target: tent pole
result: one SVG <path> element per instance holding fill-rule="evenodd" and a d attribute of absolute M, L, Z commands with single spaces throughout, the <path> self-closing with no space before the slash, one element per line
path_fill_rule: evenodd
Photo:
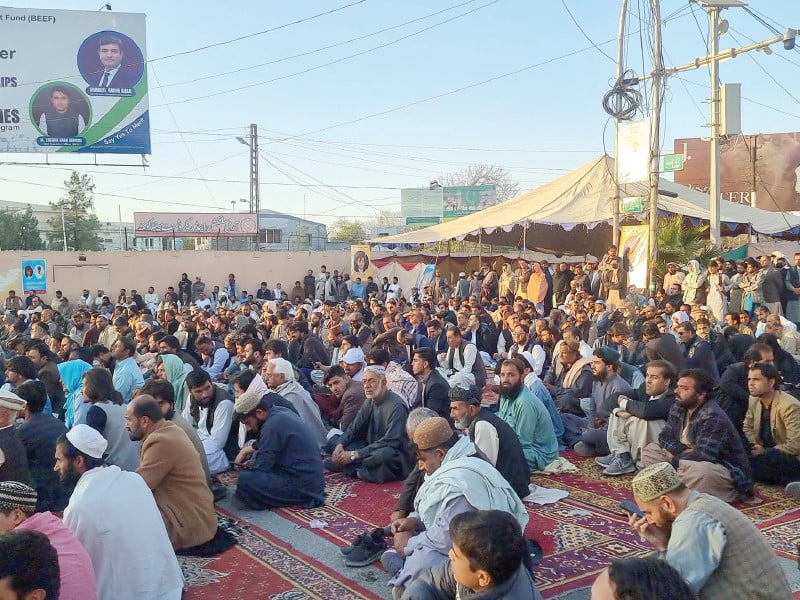
<path fill-rule="evenodd" d="M 478 269 L 479 271 L 482 264 L 482 249 L 483 251 L 482 242 L 482 229 L 479 229 L 479 239 L 478 260 Z"/>
<path fill-rule="evenodd" d="M 525 257 L 525 253 L 527 249 L 527 232 L 529 224 L 529 220 L 528 222 L 527 219 L 523 225 L 523 237 L 522 252 L 521 256 Z"/>

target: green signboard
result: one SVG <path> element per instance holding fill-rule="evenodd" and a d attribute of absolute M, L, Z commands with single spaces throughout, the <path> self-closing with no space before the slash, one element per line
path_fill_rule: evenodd
<path fill-rule="evenodd" d="M 667 172 L 672 171 L 679 171 L 683 170 L 684 166 L 684 162 L 685 156 L 681 153 L 677 154 L 670 154 L 662 156 L 663 162 L 663 171 Z"/>
<path fill-rule="evenodd" d="M 643 197 L 624 197 L 622 200 L 622 214 L 629 214 L 638 213 L 643 211 Z"/>
<path fill-rule="evenodd" d="M 477 212 L 497 203 L 496 190 L 495 185 L 478 185 L 472 186 L 445 187 L 443 190 L 443 217 L 445 221 L 449 220 Z"/>

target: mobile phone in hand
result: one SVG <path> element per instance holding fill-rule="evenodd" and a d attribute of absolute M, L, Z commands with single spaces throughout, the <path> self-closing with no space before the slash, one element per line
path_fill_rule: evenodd
<path fill-rule="evenodd" d="M 629 500 L 624 500 L 619 504 L 622 510 L 629 514 L 633 514 L 642 519 L 645 515 L 633 501 Z"/>

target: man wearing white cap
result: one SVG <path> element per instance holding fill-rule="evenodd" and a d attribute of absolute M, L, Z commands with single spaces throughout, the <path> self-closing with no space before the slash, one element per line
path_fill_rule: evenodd
<path fill-rule="evenodd" d="M 0 390 L 0 481 L 17 481 L 30 484 L 30 477 L 25 448 L 14 426 L 18 415 L 26 406 L 25 401 L 11 391 L 5 390 Z"/>
<path fill-rule="evenodd" d="M 348 376 L 354 381 L 361 382 L 363 379 L 363 368 L 366 364 L 365 356 L 363 350 L 360 348 L 357 347 L 348 349 L 341 359 L 342 365 Z"/>
<path fill-rule="evenodd" d="M 183 577 L 160 513 L 150 490 L 145 482 L 138 474 L 124 471 L 115 466 L 104 466 L 102 458 L 108 444 L 100 433 L 86 425 L 79 424 L 58 439 L 55 455 L 56 461 L 55 468 L 65 486 L 74 488 L 69 504 L 64 512 L 64 522 L 81 542 L 91 558 L 97 579 L 98 600 L 177 600 L 182 597 Z"/>
<path fill-rule="evenodd" d="M 91 561 L 86 551 L 72 531 L 65 525 L 59 517 L 48 511 L 36 512 L 37 502 L 37 491 L 27 485 L 14 481 L 0 482 L 0 535 L 13 529 L 20 531 L 34 531 L 45 535 L 55 549 L 58 556 L 60 583 L 59 600 L 96 600 L 95 575 Z M 27 599 L 34 596 L 22 596 Z"/>

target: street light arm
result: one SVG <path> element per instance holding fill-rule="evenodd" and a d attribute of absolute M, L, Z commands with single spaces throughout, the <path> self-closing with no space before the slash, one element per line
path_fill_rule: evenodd
<path fill-rule="evenodd" d="M 697 69 L 708 65 L 715 59 L 719 62 L 730 60 L 742 54 L 755 50 L 759 50 L 777 43 L 783 43 L 786 39 L 786 33 L 773 38 L 739 48 L 733 48 L 722 51 L 714 55 L 708 55 L 697 58 L 690 62 L 678 66 L 666 68 L 661 75 L 670 75 L 681 72 Z M 641 81 L 654 78 L 655 73 L 648 73 L 637 78 Z"/>

